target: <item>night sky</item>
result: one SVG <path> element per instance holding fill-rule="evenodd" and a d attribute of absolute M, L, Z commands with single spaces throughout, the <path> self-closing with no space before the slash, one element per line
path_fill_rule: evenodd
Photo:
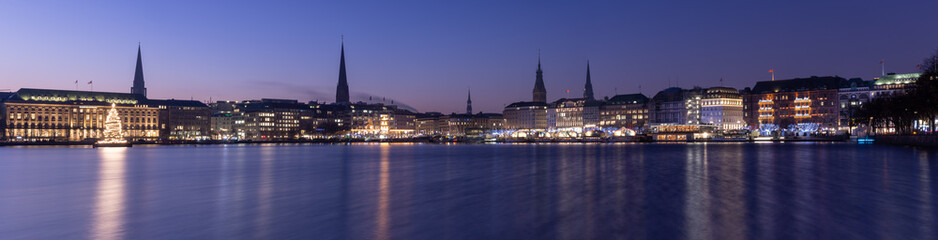
<path fill-rule="evenodd" d="M 667 87 L 717 86 L 724 77 L 724 85 L 740 88 L 771 78 L 768 70 L 774 67 L 777 79 L 832 75 L 870 79 L 880 75 L 880 59 L 885 59 L 887 72 L 915 72 L 915 65 L 938 49 L 938 0 L 915 1 L 703 1 L 640 1 L 645 3 L 562 1 L 425 1 L 344 1 L 333 3 L 255 1 L 242 3 L 223 1 L 193 3 L 189 1 L 0 1 L 0 89 L 38 88 L 75 89 L 75 80 L 80 80 L 79 90 L 89 90 L 88 81 L 94 81 L 94 91 L 130 92 L 138 42 L 142 42 L 146 82 L 150 98 L 237 100 L 268 98 L 333 101 L 338 73 L 340 36 L 344 35 L 352 101 L 375 96 L 410 105 L 420 111 L 463 112 L 467 88 L 472 88 L 475 111 L 498 112 L 508 103 L 531 99 L 539 48 L 549 100 L 582 95 L 587 60 L 591 61 L 592 79 L 597 96 L 639 92 L 639 86 L 648 97 Z"/>

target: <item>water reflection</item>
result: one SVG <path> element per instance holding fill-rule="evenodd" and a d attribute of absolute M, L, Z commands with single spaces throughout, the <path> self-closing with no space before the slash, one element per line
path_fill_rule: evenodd
<path fill-rule="evenodd" d="M 932 182 L 929 161 L 927 153 L 921 152 L 918 159 L 919 169 L 919 174 L 918 178 L 921 189 L 919 192 L 919 196 L 920 200 L 918 221 L 923 223 L 928 222 L 934 222 L 935 220 L 933 214 L 935 213 L 935 209 L 933 205 L 935 200 L 932 194 L 931 186 Z M 938 230 L 927 226 L 926 224 L 920 224 L 919 226 L 920 236 L 924 236 L 935 235 L 934 231 L 938 231 Z"/>
<path fill-rule="evenodd" d="M 121 239 L 124 234 L 123 229 L 126 205 L 125 198 L 125 160 L 126 148 L 101 148 L 96 150 L 98 150 L 99 160 L 98 180 L 96 190 L 92 228 L 90 239 Z"/>
<path fill-rule="evenodd" d="M 708 159 L 706 147 L 701 145 L 690 146 L 686 151 L 685 164 L 685 175 L 686 187 L 684 211 L 686 230 L 689 235 L 690 239 L 708 239 L 711 233 L 709 225 L 710 209 L 710 177 L 708 174 Z"/>
<path fill-rule="evenodd" d="M 255 220 L 255 227 L 256 231 L 253 237 L 259 239 L 268 238 L 270 232 L 270 228 L 273 223 L 271 215 L 272 207 L 272 193 L 274 185 L 272 173 L 272 165 L 276 159 L 275 155 L 276 147 L 271 145 L 266 145 L 261 147 L 260 151 L 261 155 L 260 162 L 260 174 L 258 180 L 257 212 L 257 216 Z"/>
<path fill-rule="evenodd" d="M 390 239 L 390 218 L 389 213 L 390 191 L 389 170 L 389 166 L 390 156 L 389 158 L 390 145 L 385 143 L 380 145 L 380 158 L 379 163 L 380 167 L 379 178 L 379 185 L 378 190 L 379 194 L 378 198 L 377 219 L 376 235 L 375 239 Z"/>
<path fill-rule="evenodd" d="M 242 238 L 275 239 L 808 239 L 842 237 L 848 239 L 937 239 L 936 152 L 876 145 L 824 144 L 707 144 L 556 144 L 452 145 L 249 145 L 233 147 L 145 147 L 129 149 L 61 149 L 38 153 L 31 149 L 0 148 L 0 204 L 0 239 L 60 239 L 72 236 L 97 239 L 219 239 Z M 44 155 L 43 161 L 17 159 Z"/>

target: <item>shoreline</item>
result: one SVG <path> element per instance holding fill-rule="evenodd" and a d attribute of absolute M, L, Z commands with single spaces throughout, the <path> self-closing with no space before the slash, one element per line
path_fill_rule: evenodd
<path fill-rule="evenodd" d="M 415 139 L 373 140 L 352 139 L 346 140 L 301 140 L 279 141 L 176 141 L 154 142 L 134 142 L 133 145 L 203 145 L 274 144 L 340 144 L 363 143 L 414 143 L 437 144 L 475 144 L 518 143 L 602 143 L 606 144 L 625 143 L 659 143 L 664 144 L 687 143 L 779 143 L 802 142 L 856 142 L 843 138 L 816 138 L 794 139 L 768 139 L 764 140 L 746 139 L 718 139 L 683 141 L 658 141 L 627 139 L 539 139 L 535 140 L 529 139 L 501 139 L 494 141 L 468 141 L 464 140 L 458 141 L 433 141 L 423 138 Z M 0 147 L 9 146 L 85 146 L 92 147 L 93 142 L 0 142 Z"/>

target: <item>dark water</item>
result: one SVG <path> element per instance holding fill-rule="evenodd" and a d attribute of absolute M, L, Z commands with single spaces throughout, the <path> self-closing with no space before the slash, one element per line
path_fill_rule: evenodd
<path fill-rule="evenodd" d="M 374 145 L 348 145 L 141 146 L 126 149 L 54 148 L 0 148 L 0 239 L 496 239 L 938 239 L 938 152 L 888 146 L 839 144 L 619 144 L 489 145 Z"/>

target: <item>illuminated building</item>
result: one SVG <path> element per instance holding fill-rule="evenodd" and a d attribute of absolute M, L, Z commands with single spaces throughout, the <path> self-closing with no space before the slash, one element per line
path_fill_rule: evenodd
<path fill-rule="evenodd" d="M 746 129 L 746 125 L 743 112 L 743 101 L 739 91 L 733 88 L 725 87 L 713 87 L 707 89 L 702 100 L 700 100 L 701 118 L 702 124 L 714 125 L 718 130 L 727 130 Z"/>
<path fill-rule="evenodd" d="M 502 114 L 489 113 L 467 114 L 455 114 L 445 115 L 435 112 L 418 114 L 416 118 L 416 133 L 421 136 L 441 136 L 452 137 L 477 136 L 487 134 L 494 130 L 504 129 L 505 124 L 505 120 Z"/>
<path fill-rule="evenodd" d="M 24 88 L 8 96 L 3 102 L 2 112 L 4 129 L 3 137 L 8 140 L 17 141 L 82 141 L 88 139 L 101 137 L 107 112 L 106 107 L 113 103 L 123 123 L 121 127 L 127 138 L 133 141 L 180 140 L 202 140 L 208 138 L 210 117 L 207 105 L 197 101 L 175 100 L 155 100 L 147 98 L 143 72 L 141 48 L 138 46 L 135 74 L 130 93 L 120 93 L 35 89 Z"/>
<path fill-rule="evenodd" d="M 797 129 L 817 129 L 817 131 L 829 132 L 836 129 L 839 120 L 838 89 L 846 80 L 840 77 L 811 77 L 786 80 L 770 81 L 761 81 L 743 95 L 745 118 L 746 122 L 753 128 L 775 128 L 792 132 L 796 134 L 808 134 L 811 132 L 797 131 Z"/>
<path fill-rule="evenodd" d="M 234 101 L 218 101 L 209 105 L 212 112 L 210 123 L 211 128 L 210 131 L 211 138 L 217 140 L 238 140 L 243 138 L 244 136 L 243 129 L 244 128 L 237 128 L 238 124 L 243 124 L 243 119 L 240 111 L 236 115 L 234 110 L 237 108 L 238 102 Z"/>
<path fill-rule="evenodd" d="M 864 81 L 860 79 L 851 79 L 845 82 L 840 87 L 838 95 L 840 112 L 839 129 L 843 131 L 847 131 L 853 134 L 858 134 L 853 132 L 859 125 L 868 125 L 868 122 L 859 120 L 852 117 L 860 108 L 864 104 L 875 98 L 887 98 L 905 94 L 910 90 L 921 75 L 921 73 L 914 73 L 902 74 L 888 73 L 887 75 L 879 77 L 871 81 Z M 894 128 L 889 123 L 888 126 L 877 128 L 877 131 L 888 132 L 893 132 Z"/>
<path fill-rule="evenodd" d="M 296 100 L 274 99 L 262 99 L 260 100 L 249 100 L 238 103 L 232 114 L 232 120 L 235 124 L 231 128 L 230 132 L 241 136 L 245 140 L 265 141 L 288 140 L 292 140 L 299 139 L 310 131 L 311 128 L 304 118 L 310 116 L 310 106 L 306 104 L 300 103 Z"/>
<path fill-rule="evenodd" d="M 579 132 L 588 127 L 597 127 L 600 123 L 600 108 L 601 102 L 596 102 L 591 81 L 589 62 L 587 62 L 587 66 L 586 79 L 582 98 L 563 98 L 549 104 L 546 117 L 547 124 L 547 128 L 552 130 L 561 129 L 567 129 Z"/>
<path fill-rule="evenodd" d="M 867 123 L 864 121 L 858 122 L 853 117 L 863 104 L 868 103 L 872 98 L 872 94 L 873 94 L 871 86 L 873 81 L 867 81 L 857 78 L 853 78 L 842 83 L 838 90 L 839 118 L 839 130 L 852 133 L 856 126 Z"/>
<path fill-rule="evenodd" d="M 916 73 L 900 74 L 890 73 L 874 80 L 872 86 L 872 98 L 887 97 L 899 94 L 904 94 L 913 87 L 915 83 L 921 75 L 921 73 Z"/>
<path fill-rule="evenodd" d="M 113 103 L 123 121 L 124 136 L 133 141 L 151 141 L 159 139 L 159 129 L 161 125 L 158 107 L 148 105 L 146 99 L 140 95 L 120 93 L 34 89 L 23 88 L 13 94 L 9 94 L 0 107 L 0 116 L 2 116 L 3 139 L 10 141 L 80 141 L 103 137 L 104 125 L 108 111 Z"/>
<path fill-rule="evenodd" d="M 512 103 L 505 107 L 503 111 L 503 116 L 505 120 L 505 129 L 547 129 L 547 111 L 548 105 L 546 99 L 546 90 L 543 78 L 543 73 L 541 66 L 540 56 L 538 56 L 538 66 L 536 72 L 536 77 L 535 86 L 533 90 L 533 98 L 531 102 L 518 102 Z"/>
<path fill-rule="evenodd" d="M 505 119 L 505 129 L 547 129 L 547 112 L 548 104 L 541 102 L 517 102 L 507 105 L 502 112 Z"/>
<path fill-rule="evenodd" d="M 639 129 L 644 127 L 648 118 L 648 106 L 649 98 L 642 94 L 625 94 L 623 95 L 617 95 L 609 99 L 602 104 L 600 108 L 600 126 L 605 127 L 611 127 L 635 129 Z"/>
<path fill-rule="evenodd" d="M 409 110 L 401 109 L 396 105 L 374 104 L 359 102 L 348 104 L 334 104 L 322 106 L 327 109 L 326 114 L 340 123 L 349 130 L 350 137 L 357 138 L 406 138 L 414 136 L 416 128 L 416 114 Z"/>
<path fill-rule="evenodd" d="M 171 99 L 169 100 L 147 100 L 147 104 L 151 106 L 159 108 L 160 128 L 160 133 L 161 139 L 168 140 L 206 140 L 210 139 L 210 124 L 211 112 L 206 104 L 198 101 L 188 100 L 179 100 Z"/>
<path fill-rule="evenodd" d="M 448 115 L 436 114 L 420 116 L 417 121 L 419 133 L 425 136 L 441 136 L 452 137 L 479 136 L 490 133 L 493 130 L 503 129 L 505 121 L 502 114 L 489 113 L 469 114 L 455 114 Z"/>
<path fill-rule="evenodd" d="M 648 126 L 649 132 L 653 140 L 661 142 L 674 141 L 690 141 L 706 139 L 710 138 L 716 127 L 711 125 L 687 124 L 652 124 Z"/>
<path fill-rule="evenodd" d="M 693 124 L 700 124 L 701 116 L 700 107 L 700 103 L 703 93 L 703 89 L 696 87 L 692 89 L 684 89 L 673 87 L 658 92 L 651 100 L 649 104 L 649 123 Z"/>
<path fill-rule="evenodd" d="M 422 136 L 438 136 L 442 135 L 442 131 L 441 126 L 446 126 L 446 121 L 441 113 L 437 112 L 426 112 L 428 113 L 417 114 L 415 117 L 415 134 Z"/>
<path fill-rule="evenodd" d="M 574 128 L 582 130 L 582 128 L 598 126 L 600 116 L 599 112 L 600 102 L 583 98 L 568 99 L 562 98 L 552 103 L 548 106 L 546 119 L 548 129 L 561 129 Z"/>

